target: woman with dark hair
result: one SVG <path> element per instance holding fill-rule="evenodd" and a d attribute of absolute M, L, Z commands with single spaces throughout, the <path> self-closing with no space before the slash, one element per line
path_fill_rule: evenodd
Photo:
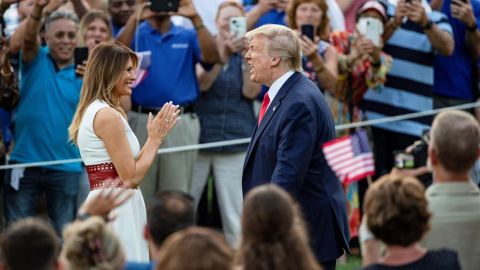
<path fill-rule="evenodd" d="M 148 138 L 142 148 L 133 132 L 128 124 L 126 114 L 120 106 L 121 97 L 131 95 L 138 60 L 135 53 L 128 48 L 118 43 L 112 43 L 104 42 L 95 47 L 89 57 L 86 68 L 78 106 L 69 129 L 69 139 L 78 145 L 82 159 L 86 167 L 90 184 L 89 198 L 100 192 L 104 188 L 113 188 L 107 178 L 119 178 L 122 187 L 133 189 L 133 196 L 122 205 L 112 211 L 117 215 L 112 225 L 119 237 L 126 252 L 127 260 L 132 261 L 147 262 L 149 258 L 147 243 L 142 237 L 143 228 L 146 223 L 146 211 L 142 193 L 138 187 L 157 154 L 158 149 L 178 120 L 179 107 L 167 102 L 155 117 L 150 113 L 147 125 Z"/>
<path fill-rule="evenodd" d="M 460 269 L 457 254 L 453 251 L 445 249 L 428 251 L 419 244 L 421 240 L 430 227 L 430 221 L 431 215 L 429 211 L 423 185 L 418 179 L 407 177 L 402 178 L 390 175 L 386 175 L 374 183 L 368 190 L 365 199 L 365 212 L 368 228 L 376 238 L 386 244 L 386 251 L 378 262 L 362 269 L 368 270 L 385 269 L 408 269 L 412 270 L 419 269 L 447 269 L 451 270 Z"/>
<path fill-rule="evenodd" d="M 298 207 L 288 193 L 275 185 L 263 185 L 254 189 L 248 193 L 245 199 L 243 216 L 242 217 L 242 235 L 241 244 L 234 260 L 234 265 L 240 269 L 271 270 L 269 269 L 282 270 L 317 270 L 321 269 L 316 260 L 309 246 L 307 235 L 304 224 L 299 212 Z"/>

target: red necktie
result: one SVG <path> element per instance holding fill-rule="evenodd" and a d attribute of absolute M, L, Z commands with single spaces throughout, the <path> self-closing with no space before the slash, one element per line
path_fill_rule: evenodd
<path fill-rule="evenodd" d="M 263 101 L 261 107 L 258 119 L 258 124 L 259 126 L 261 122 L 267 109 L 270 102 L 270 99 L 267 91 L 264 95 Z"/>

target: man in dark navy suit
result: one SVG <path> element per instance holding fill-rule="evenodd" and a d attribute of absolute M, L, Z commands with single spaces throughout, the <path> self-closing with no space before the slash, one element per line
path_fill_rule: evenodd
<path fill-rule="evenodd" d="M 345 197 L 339 181 L 328 165 L 322 152 L 322 144 L 335 138 L 335 127 L 331 113 L 321 91 L 307 78 L 301 72 L 301 47 L 295 32 L 283 26 L 275 25 L 265 25 L 247 33 L 247 37 L 251 40 L 245 57 L 250 67 L 250 80 L 269 86 L 269 91 L 265 94 L 259 116 L 258 123 L 247 151 L 243 172 L 243 191 L 244 195 L 255 186 L 273 182 L 288 191 L 300 204 L 308 226 L 311 245 L 318 260 L 325 269 L 335 269 L 335 260 L 343 254 L 344 250 L 348 251 L 349 229 L 347 218 Z"/>

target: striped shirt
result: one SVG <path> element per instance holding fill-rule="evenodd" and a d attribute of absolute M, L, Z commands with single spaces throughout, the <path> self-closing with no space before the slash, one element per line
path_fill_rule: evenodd
<path fill-rule="evenodd" d="M 369 90 L 364 97 L 364 106 L 368 119 L 375 119 L 404 114 L 424 111 L 433 109 L 432 95 L 433 79 L 433 63 L 435 54 L 426 34 L 423 31 L 422 27 L 409 20 L 397 29 L 384 47 L 384 52 L 393 56 L 393 64 L 390 72 L 387 76 L 387 81 L 380 91 L 375 91 Z M 399 133 L 411 135 L 420 137 L 425 129 L 429 128 L 432 118 L 430 117 L 422 117 L 420 118 L 374 125 L 376 127 Z M 452 33 L 452 29 L 445 14 L 433 11 L 428 13 L 430 20 L 443 30 Z M 386 2 L 388 16 L 394 16 L 396 7 Z"/>

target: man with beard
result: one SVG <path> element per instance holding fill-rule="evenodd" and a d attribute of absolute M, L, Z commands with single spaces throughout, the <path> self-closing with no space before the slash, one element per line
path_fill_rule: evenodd
<path fill-rule="evenodd" d="M 147 75 L 134 90 L 131 99 L 131 110 L 128 116 L 130 124 L 140 142 L 144 143 L 147 138 L 147 132 L 145 128 L 149 113 L 155 114 L 164 103 L 170 101 L 181 106 L 181 119 L 169 137 L 163 143 L 163 147 L 170 147 L 196 144 L 199 140 L 199 120 L 193 110 L 193 104 L 199 96 L 199 90 L 195 70 L 195 64 L 200 63 L 212 64 L 218 61 L 218 54 L 215 41 L 204 25 L 191 0 L 180 0 L 178 12 L 174 13 L 155 13 L 145 7 L 145 3 L 139 4 L 135 14 L 131 16 L 118 38 L 120 42 L 138 51 L 149 51 L 151 55 L 150 64 L 147 69 Z M 175 190 L 188 192 L 191 183 L 193 167 L 197 154 L 196 150 L 158 156 L 152 165 L 144 180 L 140 186 L 147 201 L 153 195 L 156 190 Z M 173 24 L 170 18 L 172 14 L 189 18 L 194 26 L 194 30 L 182 28 Z M 145 20 L 136 28 L 138 17 Z M 138 37 L 134 39 L 136 29 L 138 33 Z"/>

